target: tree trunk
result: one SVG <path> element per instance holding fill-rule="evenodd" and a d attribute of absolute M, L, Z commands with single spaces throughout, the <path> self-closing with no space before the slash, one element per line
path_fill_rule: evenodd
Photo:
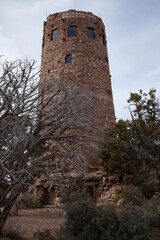
<path fill-rule="evenodd" d="M 20 191 L 23 189 L 20 187 L 17 189 L 16 189 L 15 193 L 11 194 L 10 198 L 9 198 L 7 203 L 4 208 L 1 214 L 0 215 L 0 233 L 2 236 L 2 229 L 9 215 L 11 209 L 14 205 L 15 204 L 18 197 L 20 193 Z"/>
<path fill-rule="evenodd" d="M 4 204 L 4 202 L 6 198 L 7 192 L 8 194 L 11 190 L 12 188 L 13 187 L 9 186 L 4 193 L 0 199 L 0 206 L 3 206 Z"/>

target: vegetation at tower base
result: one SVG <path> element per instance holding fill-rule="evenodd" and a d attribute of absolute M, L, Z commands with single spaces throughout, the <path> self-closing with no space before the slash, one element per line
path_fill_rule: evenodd
<path fill-rule="evenodd" d="M 128 107 L 131 116 L 131 120 L 119 120 L 112 129 L 106 129 L 104 136 L 104 140 L 100 146 L 99 156 L 100 156 L 102 165 L 107 172 L 117 172 L 122 175 L 127 174 L 132 175 L 134 184 L 143 184 L 145 192 L 145 184 L 153 184 L 159 182 L 160 178 L 160 104 L 159 99 L 157 99 L 155 95 L 156 91 L 155 89 L 151 89 L 148 94 L 144 93 L 140 90 L 138 94 L 136 93 L 131 93 L 128 101 L 129 105 Z"/>
<path fill-rule="evenodd" d="M 80 200 L 68 205 L 66 213 L 66 221 L 59 231 L 59 238 L 62 240 L 70 240 L 68 239 L 80 240 L 136 240 L 140 239 L 145 240 L 149 239 L 148 228 L 143 215 L 142 211 L 138 208 L 134 206 L 130 206 L 123 209 L 117 212 L 112 205 L 108 206 L 104 209 L 97 207 L 91 202 L 86 200 Z"/>
<path fill-rule="evenodd" d="M 12 207 L 17 200 L 18 197 L 23 191 L 34 179 L 35 175 L 44 173 L 51 186 L 50 177 L 55 174 L 65 177 L 67 182 L 72 179 L 68 171 L 71 165 L 76 172 L 84 171 L 85 167 L 85 160 L 81 154 L 82 150 L 85 146 L 85 142 L 92 141 L 93 147 L 92 129 L 94 125 L 94 121 L 85 113 L 89 110 L 88 106 L 92 101 L 93 97 L 85 93 L 84 89 L 80 88 L 69 88 L 64 82 L 60 82 L 54 92 L 50 93 L 53 83 L 47 81 L 39 87 L 38 78 L 39 72 L 36 71 L 35 62 L 26 60 L 24 61 L 18 61 L 2 63 L 0 70 L 0 179 L 1 185 L 6 183 L 7 189 L 5 188 L 0 200 L 0 205 L 5 207 L 0 216 L 0 231 L 1 231 Z M 51 144 L 53 150 L 49 150 Z"/>

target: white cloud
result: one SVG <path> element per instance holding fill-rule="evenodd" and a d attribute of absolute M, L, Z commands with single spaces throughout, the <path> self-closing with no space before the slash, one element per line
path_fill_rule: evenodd
<path fill-rule="evenodd" d="M 2 55 L 5 57 L 3 58 L 8 58 L 10 60 L 14 60 L 18 58 L 21 58 L 22 57 L 20 53 L 19 49 L 16 42 L 16 39 L 12 38 L 9 38 L 5 36 L 2 32 L 2 28 L 3 29 L 2 25 L 0 25 L 0 49 L 1 49 L 0 51 L 0 55 Z"/>

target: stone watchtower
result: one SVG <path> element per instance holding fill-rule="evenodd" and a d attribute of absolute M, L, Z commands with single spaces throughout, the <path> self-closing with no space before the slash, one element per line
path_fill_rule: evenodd
<path fill-rule="evenodd" d="M 101 19 L 89 12 L 70 10 L 68 11 L 49 15 L 46 22 L 44 22 L 43 42 L 42 49 L 41 81 L 42 82 L 45 76 L 46 79 L 54 79 L 55 83 L 60 79 L 65 79 L 69 83 L 79 86 L 83 86 L 88 92 L 92 92 L 95 96 L 94 113 L 94 117 L 100 124 L 100 132 L 106 126 L 112 127 L 115 122 L 115 117 L 110 74 L 106 40 L 105 27 Z"/>

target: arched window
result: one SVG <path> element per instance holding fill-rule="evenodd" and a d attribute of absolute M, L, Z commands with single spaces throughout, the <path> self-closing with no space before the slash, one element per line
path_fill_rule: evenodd
<path fill-rule="evenodd" d="M 65 63 L 67 64 L 71 64 L 72 62 L 72 55 L 70 54 L 68 54 L 65 59 Z"/>

